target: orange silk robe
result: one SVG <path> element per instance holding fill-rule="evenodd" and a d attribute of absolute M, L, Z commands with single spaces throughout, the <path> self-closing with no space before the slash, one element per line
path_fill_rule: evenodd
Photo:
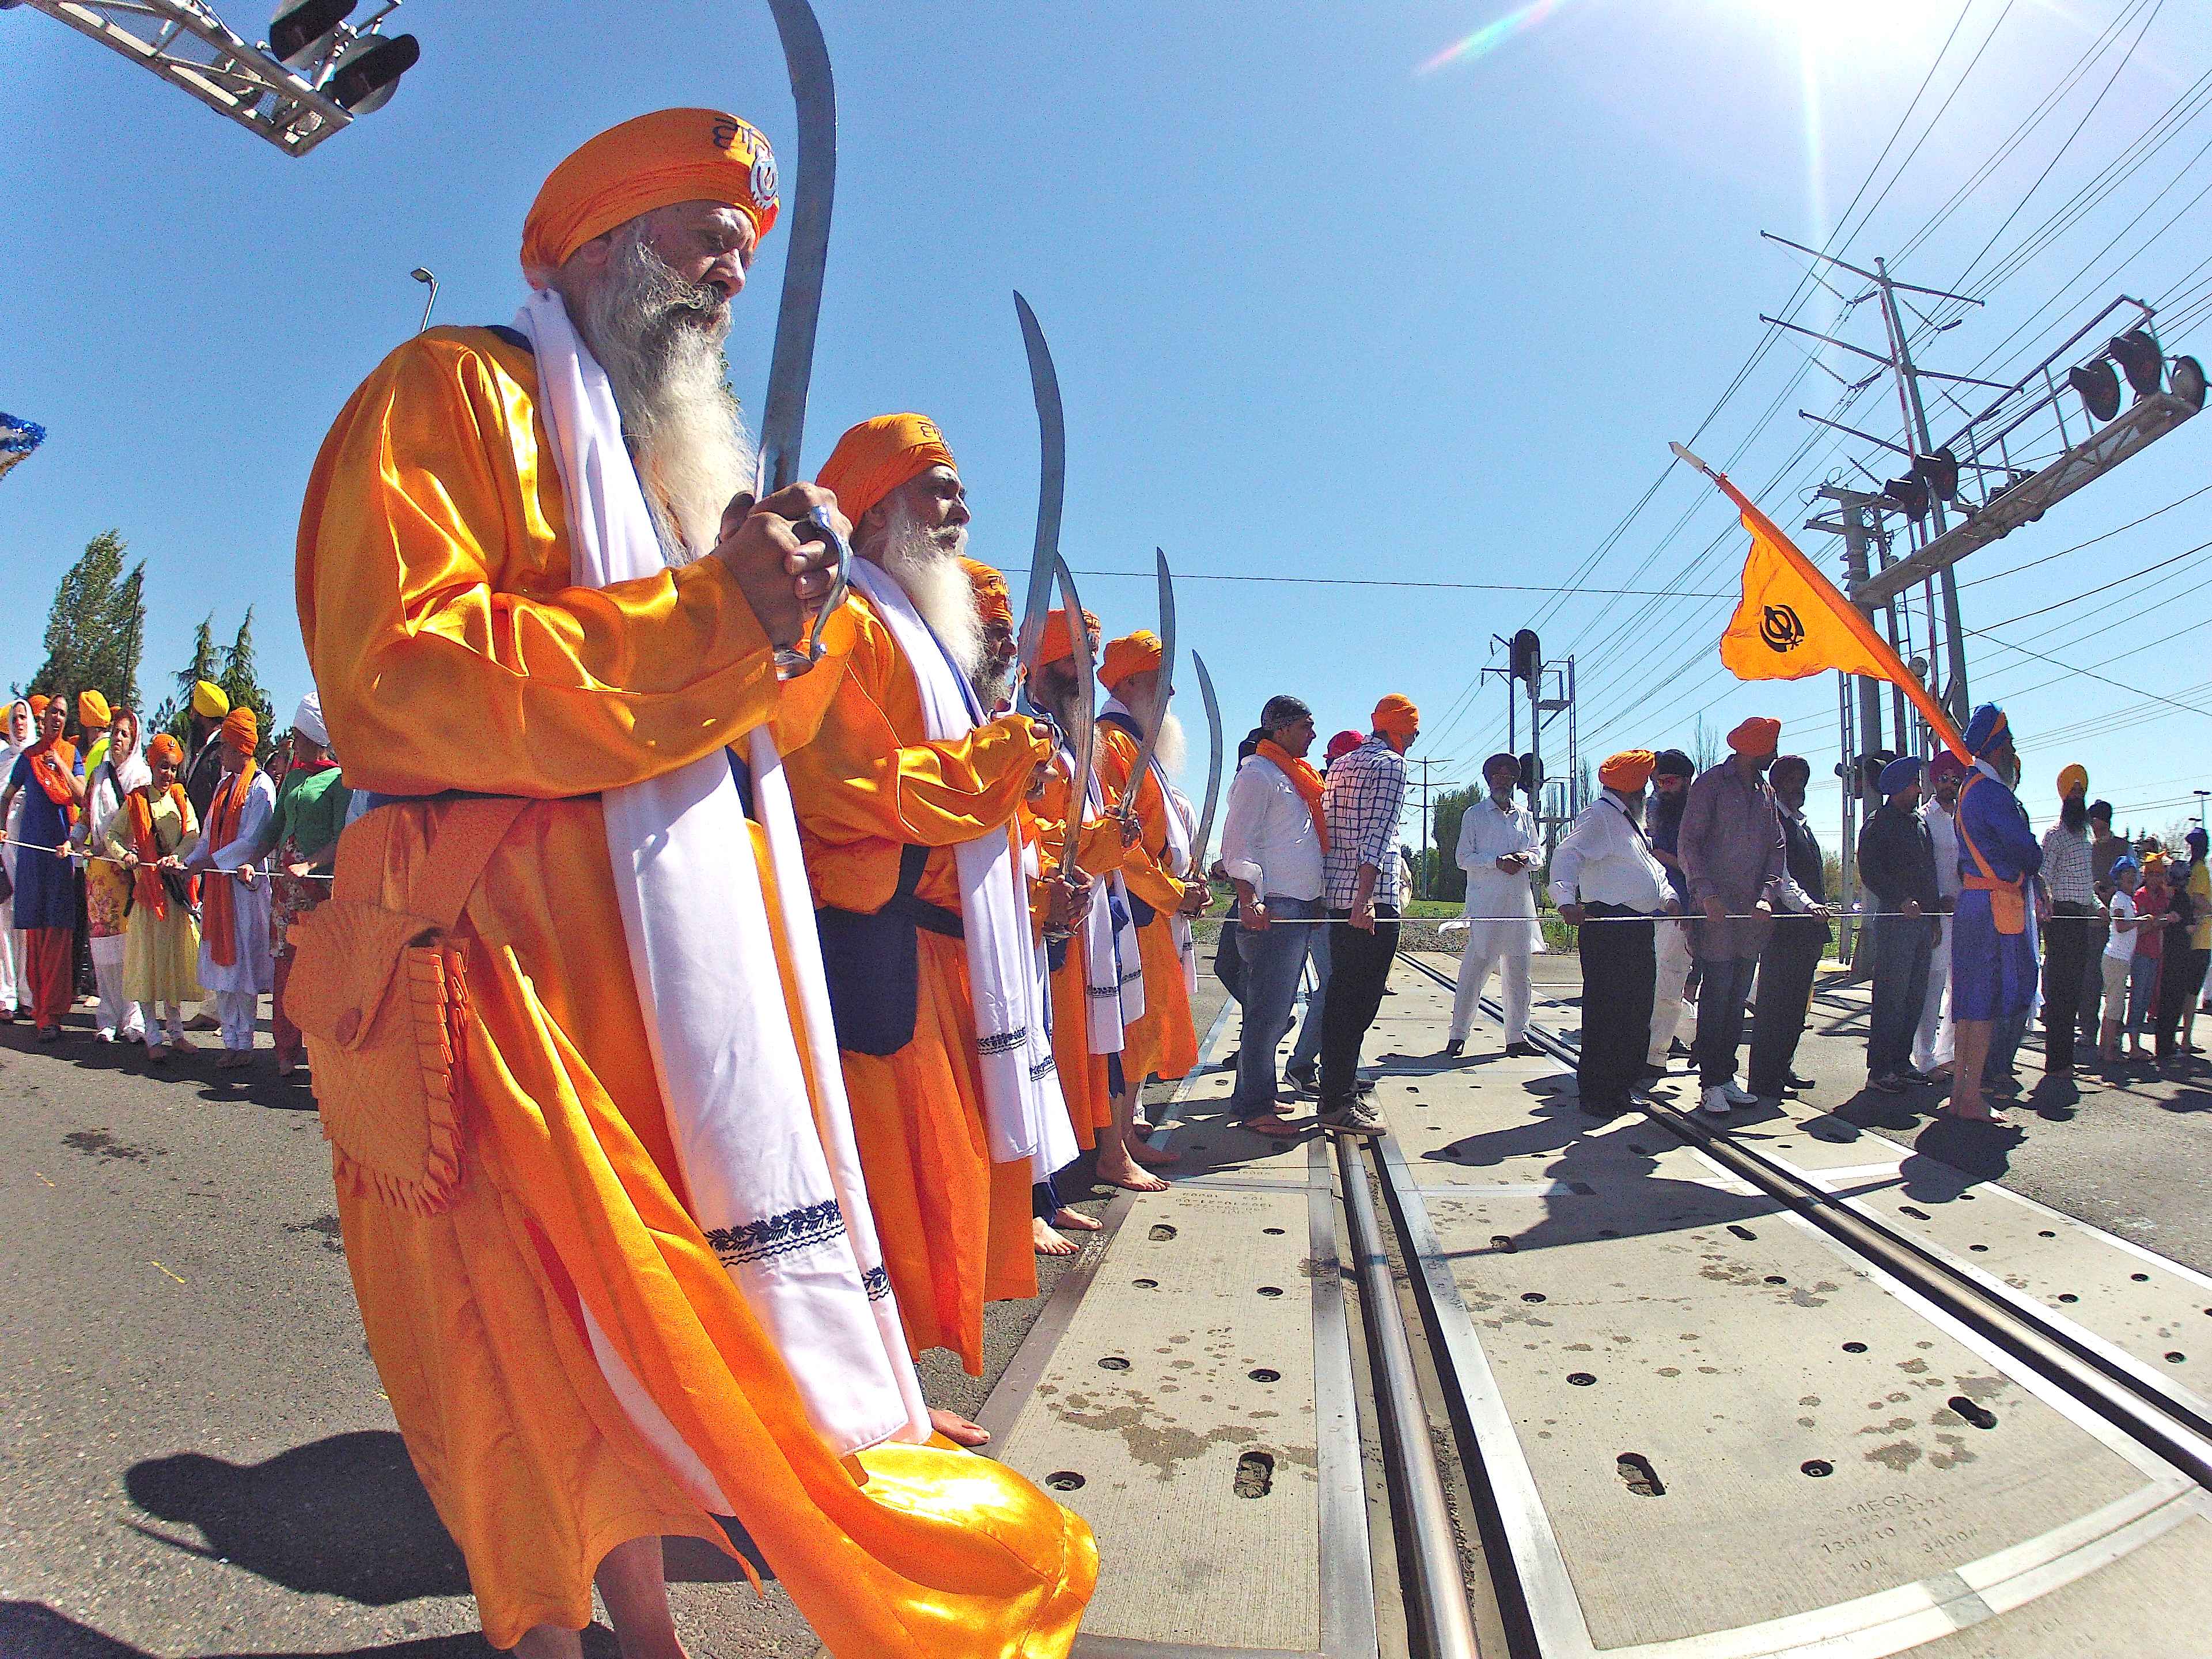
<path fill-rule="evenodd" d="M 534 799 L 489 865 L 460 925 L 468 990 L 458 1195 L 441 1213 L 415 1214 L 343 1178 L 337 1196 L 344 1245 L 373 1356 L 417 1470 L 466 1559 L 487 1637 L 507 1648 L 539 1623 L 580 1627 L 592 1619 L 592 1574 L 611 1547 L 642 1535 L 691 1534 L 726 1547 L 723 1535 L 629 1423 L 590 1352 L 578 1311 L 588 1308 L 624 1362 L 737 1506 L 739 1517 L 831 1652 L 854 1659 L 1022 1659 L 1066 1653 L 1097 1571 L 1087 1528 L 993 1462 L 930 1447 L 884 1447 L 842 1461 L 814 1434 L 784 1364 L 690 1215 L 637 1002 L 596 792 L 651 777 L 726 744 L 775 711 L 779 697 L 767 643 L 734 580 L 715 559 L 597 592 L 572 588 L 562 485 L 535 414 L 533 361 L 481 329 L 437 329 L 403 345 L 374 372 L 341 413 L 313 471 L 296 564 L 301 625 L 331 734 L 356 786 L 392 793 L 501 792 Z M 376 811 L 342 838 L 339 866 L 380 875 L 386 903 L 401 902 L 444 806 L 422 802 Z"/>
<path fill-rule="evenodd" d="M 1136 804 L 1142 834 L 1121 867 L 1129 891 L 1155 909 L 1153 920 L 1137 929 L 1144 978 L 1146 1012 L 1127 1030 L 1122 1066 L 1130 1087 L 1140 1089 L 1147 1077 L 1181 1079 L 1197 1064 L 1198 1045 L 1185 972 L 1172 929 L 1172 915 L 1188 889 L 1170 870 L 1167 815 L 1173 809 L 1149 768 L 1140 782 Z M 1097 763 L 1104 787 L 1117 802 L 1124 797 L 1139 754 L 1139 744 L 1125 732 L 1111 726 L 1099 726 Z"/>
<path fill-rule="evenodd" d="M 920 932 L 918 1010 L 914 1039 L 890 1056 L 841 1053 L 856 1139 L 887 1268 L 913 1351 L 944 1346 L 956 1352 L 970 1374 L 981 1375 L 982 1304 L 1036 1294 L 1029 1162 L 992 1163 L 984 1123 L 977 1036 L 963 942 L 925 930 Z M 805 679 L 812 740 L 785 724 L 778 731 L 817 904 L 872 914 L 894 895 L 903 847 L 931 848 L 915 894 L 957 915 L 962 906 L 953 847 L 1016 822 L 1036 763 L 1048 750 L 1024 718 L 1000 718 L 957 740 L 929 741 L 918 684 L 894 636 L 857 592 L 848 604 L 852 628 Z"/>
<path fill-rule="evenodd" d="M 1049 988 L 1054 1015 L 1053 1046 L 1055 1066 L 1078 1145 L 1086 1151 L 1094 1149 L 1098 1133 L 1112 1125 L 1113 1100 L 1107 1056 L 1091 1053 L 1085 955 L 1080 932 L 1067 942 L 1060 965 L 1052 971 Z M 1055 766 L 1048 773 L 1042 797 L 1035 806 L 1041 866 L 1047 878 L 1058 878 L 1073 781 Z M 1124 853 L 1117 823 L 1096 819 L 1085 824 L 1078 844 L 1078 868 L 1097 878 L 1121 867 Z"/>

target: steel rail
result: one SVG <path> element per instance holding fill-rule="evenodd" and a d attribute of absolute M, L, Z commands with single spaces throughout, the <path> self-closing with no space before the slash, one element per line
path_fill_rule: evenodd
<path fill-rule="evenodd" d="M 1999 1346 L 2209 1490 L 2212 1490 L 2212 1424 L 2185 1401 L 2118 1364 L 2060 1319 L 2017 1295 L 2001 1295 L 1850 1202 L 1659 1102 L 1644 1097 L 1637 1103 L 1656 1123 Z M 1528 1038 L 1554 1058 L 1571 1064 L 1578 1059 L 1578 1044 L 1531 1023 Z M 1457 989 L 1454 977 L 1407 954 L 1399 958 L 1446 988 Z M 1501 1013 L 1494 999 L 1484 998 L 1485 1011 Z"/>

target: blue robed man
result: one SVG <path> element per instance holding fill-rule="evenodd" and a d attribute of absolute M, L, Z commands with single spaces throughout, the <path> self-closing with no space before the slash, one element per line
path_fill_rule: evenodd
<path fill-rule="evenodd" d="M 1963 736 L 1975 762 L 1959 795 L 1956 813 L 1962 890 L 1957 898 L 1952 938 L 1952 997 L 1956 1036 L 1955 1079 L 1948 1113 L 1968 1121 L 2007 1123 L 1983 1100 L 1984 1069 L 1997 1037 L 2008 1059 L 2021 1037 L 2036 987 L 2039 963 L 2028 921 L 2027 887 L 2041 865 L 2041 847 L 2012 787 L 2020 767 L 2007 717 L 1996 704 L 1977 708 Z"/>

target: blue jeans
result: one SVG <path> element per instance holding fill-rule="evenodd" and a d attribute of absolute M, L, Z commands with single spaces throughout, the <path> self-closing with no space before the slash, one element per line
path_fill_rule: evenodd
<path fill-rule="evenodd" d="M 1881 1079 L 1909 1069 L 1913 1040 L 1925 1001 L 1935 925 L 1934 917 L 1885 916 L 1872 939 L 1873 987 L 1868 1042 L 1869 1078 Z"/>
<path fill-rule="evenodd" d="M 1241 1117 L 1273 1112 L 1278 1097 L 1277 1046 L 1288 1028 L 1301 972 L 1319 928 L 1304 923 L 1325 914 L 1318 901 L 1268 896 L 1266 903 L 1277 925 L 1260 932 L 1238 927 L 1237 940 L 1243 963 L 1243 1013 L 1236 1088 L 1230 1104 Z"/>
<path fill-rule="evenodd" d="M 1314 988 L 1307 1000 L 1306 1009 L 1289 1062 L 1291 1070 L 1312 1073 L 1320 1053 L 1326 994 L 1330 981 L 1332 964 L 1330 941 L 1333 928 L 1329 926 L 1318 926 L 1307 930 L 1313 936 L 1309 945 L 1308 959 L 1313 970 Z"/>

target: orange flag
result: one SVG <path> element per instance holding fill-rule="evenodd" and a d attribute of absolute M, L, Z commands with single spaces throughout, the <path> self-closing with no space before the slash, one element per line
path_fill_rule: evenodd
<path fill-rule="evenodd" d="M 1736 504 L 1753 540 L 1742 574 L 1741 598 L 1720 643 L 1722 662 L 1741 680 L 1798 679 L 1831 670 L 1890 682 L 1900 687 L 1948 748 L 1970 764 L 1972 758 L 1948 713 L 1874 628 L 1869 618 L 1832 584 L 1767 516 L 1729 480 L 1678 444 L 1674 453 L 1703 472 Z"/>

